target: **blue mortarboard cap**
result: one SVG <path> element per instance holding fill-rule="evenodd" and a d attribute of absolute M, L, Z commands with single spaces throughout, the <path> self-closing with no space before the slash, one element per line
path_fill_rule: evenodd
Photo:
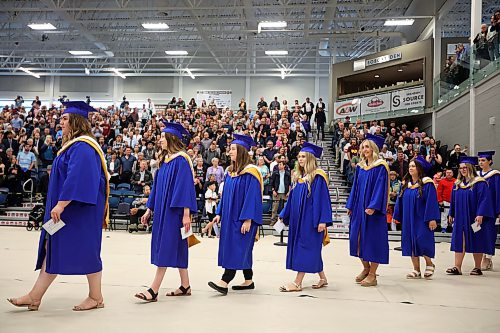
<path fill-rule="evenodd" d="M 306 131 L 311 131 L 311 126 L 309 122 L 310 121 L 301 121 L 301 123 Z"/>
<path fill-rule="evenodd" d="M 234 138 L 234 140 L 230 143 L 233 144 L 237 144 L 243 146 L 246 150 L 250 150 L 252 146 L 256 146 L 256 144 L 254 140 L 249 136 L 236 134 L 233 134 Z"/>
<path fill-rule="evenodd" d="M 460 157 L 459 158 L 459 163 L 471 164 L 475 166 L 476 165 L 478 165 L 478 157 L 474 156 L 462 156 Z"/>
<path fill-rule="evenodd" d="M 425 173 L 427 174 L 432 167 L 432 165 L 428 162 L 427 161 L 423 156 L 419 155 L 414 159 L 414 160 L 419 163 L 422 167 Z"/>
<path fill-rule="evenodd" d="M 72 114 L 76 114 L 88 119 L 88 113 L 91 112 L 96 112 L 96 110 L 91 106 L 85 102 L 83 101 L 72 101 L 68 102 L 64 102 L 62 103 L 65 107 L 63 114 L 69 113 Z"/>
<path fill-rule="evenodd" d="M 324 149 L 320 147 L 315 145 L 308 142 L 304 142 L 303 147 L 300 151 L 301 152 L 306 152 L 310 153 L 317 158 L 320 158 L 322 154 L 323 150 Z"/>
<path fill-rule="evenodd" d="M 366 139 L 371 141 L 375 143 L 379 149 L 383 149 L 382 148 L 384 144 L 385 139 L 382 137 L 370 134 L 371 133 L 367 133 L 365 137 Z"/>
<path fill-rule="evenodd" d="M 190 134 L 189 133 L 181 124 L 172 122 L 164 122 L 162 123 L 166 126 L 165 127 L 162 131 L 162 132 L 167 133 L 174 135 L 180 139 L 180 140 L 184 141 L 188 138 L 190 138 Z"/>
<path fill-rule="evenodd" d="M 478 152 L 478 157 L 481 158 L 487 158 L 488 160 L 492 160 L 493 155 L 495 155 L 495 151 L 485 151 L 481 152 Z"/>

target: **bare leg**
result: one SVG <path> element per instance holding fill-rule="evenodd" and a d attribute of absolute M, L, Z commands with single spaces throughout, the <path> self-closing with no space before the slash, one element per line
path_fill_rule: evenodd
<path fill-rule="evenodd" d="M 426 266 L 434 266 L 434 265 L 431 258 L 427 256 L 424 256 L 425 262 L 426 262 Z"/>
<path fill-rule="evenodd" d="M 465 251 L 463 252 L 455 252 L 455 267 L 457 267 L 461 273 L 462 270 L 461 268 L 462 266 L 463 260 L 465 256 Z"/>
<path fill-rule="evenodd" d="M 370 263 L 361 259 L 361 261 L 363 266 L 363 270 L 357 277 L 356 275 L 355 281 L 359 283 L 360 282 L 364 279 L 365 279 L 368 274 L 369 274 L 370 270 Z"/>
<path fill-rule="evenodd" d="M 180 269 L 179 267 L 179 273 L 181 281 L 181 286 L 186 289 L 186 292 L 188 293 L 192 292 L 190 290 L 190 285 L 189 278 L 188 269 Z M 171 293 L 167 294 L 167 296 L 168 296 L 179 295 L 184 293 L 178 288 L 173 294 Z"/>
<path fill-rule="evenodd" d="M 305 277 L 305 273 L 303 272 L 297 272 L 297 273 L 296 277 L 294 281 L 297 285 L 301 286 L 304 278 Z"/>
<path fill-rule="evenodd" d="M 103 299 L 101 287 L 102 275 L 102 271 L 99 272 L 90 274 L 87 274 L 87 278 L 89 286 L 89 294 L 87 298 L 80 304 L 75 307 L 81 309 L 89 309 L 97 306 L 95 305 L 103 303 Z"/>
<path fill-rule="evenodd" d="M 482 269 L 481 268 L 481 263 L 483 256 L 483 254 L 481 253 L 473 253 L 474 263 L 474 268 Z"/>
<path fill-rule="evenodd" d="M 420 257 L 418 257 L 412 256 L 411 259 L 413 266 L 414 270 L 418 272 L 420 272 Z"/>
<path fill-rule="evenodd" d="M 166 267 L 157 267 L 157 268 L 154 279 L 151 285 L 151 289 L 156 293 L 159 291 L 160 287 L 167 269 Z"/>

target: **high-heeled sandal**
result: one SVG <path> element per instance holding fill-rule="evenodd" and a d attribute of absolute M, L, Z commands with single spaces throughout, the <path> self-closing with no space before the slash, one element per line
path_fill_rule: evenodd
<path fill-rule="evenodd" d="M 72 311 L 87 311 L 97 309 L 104 308 L 104 306 L 103 299 L 99 300 L 99 301 L 89 296 L 90 299 L 96 303 L 94 306 L 88 308 L 84 308 L 78 305 L 73 307 Z"/>
<path fill-rule="evenodd" d="M 41 301 L 39 300 L 31 300 L 31 303 L 17 303 L 17 298 L 10 298 L 6 300 L 8 301 L 8 302 L 17 307 L 27 307 L 28 311 L 38 311 Z"/>
<path fill-rule="evenodd" d="M 134 295 L 134 297 L 135 297 L 147 302 L 156 302 L 157 300 L 158 293 L 156 293 L 150 288 L 146 291 L 153 297 L 148 299 L 146 295 L 143 293 L 142 292 Z"/>
<path fill-rule="evenodd" d="M 185 288 L 181 285 L 178 289 L 182 292 L 179 294 L 175 293 L 175 290 L 174 292 L 170 292 L 165 295 L 168 296 L 191 296 L 191 287 L 189 286 L 186 288 Z"/>
<path fill-rule="evenodd" d="M 320 289 L 324 287 L 328 286 L 328 283 L 326 279 L 320 279 L 318 283 L 317 284 L 313 284 L 312 287 L 314 289 Z"/>

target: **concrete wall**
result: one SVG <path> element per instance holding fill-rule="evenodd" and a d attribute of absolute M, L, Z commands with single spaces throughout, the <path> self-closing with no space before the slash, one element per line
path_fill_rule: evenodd
<path fill-rule="evenodd" d="M 481 84 L 476 87 L 475 108 L 475 122 L 474 131 L 475 149 L 474 153 L 483 150 L 495 150 L 500 153 L 500 105 L 498 96 L 500 96 L 500 75 L 497 76 Z M 436 135 L 442 142 L 450 147 L 455 143 L 470 146 L 469 132 L 470 130 L 470 94 L 467 92 L 457 100 L 441 109 L 436 112 Z M 496 117 L 496 125 L 490 125 L 489 123 L 490 117 Z"/>

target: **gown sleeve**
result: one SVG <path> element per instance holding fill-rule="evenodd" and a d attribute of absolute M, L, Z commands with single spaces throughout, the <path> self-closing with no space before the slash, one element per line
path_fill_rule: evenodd
<path fill-rule="evenodd" d="M 99 193 L 99 189 L 102 172 L 101 161 L 99 156 L 95 150 L 87 143 L 77 142 L 65 152 L 69 155 L 66 178 L 62 186 L 58 201 L 75 201 L 96 206 Z"/>
<path fill-rule="evenodd" d="M 373 209 L 377 211 L 382 214 L 386 214 L 387 210 L 388 190 L 388 173 L 384 166 L 379 166 L 374 169 L 372 169 L 375 174 L 371 176 L 376 178 L 376 179 L 371 197 L 369 202 L 367 206 L 368 209 Z"/>
<path fill-rule="evenodd" d="M 227 179 L 225 179 L 229 176 L 226 174 L 225 178 L 224 176 L 223 190 L 220 198 L 219 203 L 216 207 L 215 214 L 220 216 L 222 213 L 223 198 L 225 191 L 226 193 L 225 188 L 227 183 Z"/>
<path fill-rule="evenodd" d="M 313 181 L 311 188 L 313 220 L 313 225 L 316 229 L 320 223 L 326 223 L 328 227 L 332 225 L 332 206 L 327 184 L 323 177 L 318 174 Z"/>
<path fill-rule="evenodd" d="M 454 189 L 453 188 L 451 195 L 451 199 L 450 206 L 449 210 L 448 215 L 449 216 L 453 218 L 455 217 L 455 194 L 456 190 Z"/>
<path fill-rule="evenodd" d="M 197 211 L 197 206 L 195 188 L 194 181 L 192 176 L 192 172 L 187 160 L 181 156 L 176 158 L 169 163 L 176 163 L 175 168 L 175 180 L 171 189 L 172 193 L 172 200 L 170 204 L 170 208 L 189 208 L 194 215 Z"/>
<path fill-rule="evenodd" d="M 156 193 L 156 189 L 158 181 L 157 174 L 158 176 L 158 169 L 153 180 L 152 188 L 151 189 L 146 206 L 148 208 L 152 211 L 154 211 L 155 201 Z"/>
<path fill-rule="evenodd" d="M 246 182 L 245 195 L 243 199 L 243 204 L 240 212 L 239 219 L 242 222 L 249 219 L 259 225 L 263 224 L 262 223 L 262 214 L 263 210 L 261 185 L 260 184 L 256 177 L 250 174 L 246 174 L 239 177 L 247 177 Z"/>
<path fill-rule="evenodd" d="M 433 183 L 424 183 L 422 194 L 425 201 L 424 212 L 424 222 L 427 223 L 433 220 L 438 221 L 441 219 L 441 216 L 437 199 L 436 191 L 435 187 Z"/>
<path fill-rule="evenodd" d="M 495 211 L 495 216 L 500 216 L 500 175 L 498 174 L 494 176 L 490 183 L 490 187 L 493 187 L 489 190 L 493 193 L 492 197 L 492 201 Z"/>
<path fill-rule="evenodd" d="M 474 185 L 474 190 L 477 202 L 477 211 L 476 216 L 490 217 L 493 218 L 494 216 L 494 210 L 489 189 L 488 190 L 488 185 L 484 180 L 475 184 Z"/>
<path fill-rule="evenodd" d="M 279 217 L 283 219 L 283 223 L 286 225 L 290 224 L 289 223 L 290 212 L 290 208 L 289 204 L 292 200 L 293 193 L 294 189 L 292 188 L 289 192 L 288 199 L 285 203 L 285 204 L 279 215 Z"/>
<path fill-rule="evenodd" d="M 346 203 L 346 208 L 349 210 L 353 210 L 354 198 L 354 196 L 356 196 L 358 184 L 358 179 L 360 167 L 358 166 L 357 165 L 355 172 L 353 183 L 351 190 L 351 192 Z"/>
<path fill-rule="evenodd" d="M 396 200 L 396 202 L 393 214 L 393 219 L 401 223 L 403 218 L 403 201 L 402 197 L 398 194 Z"/>

